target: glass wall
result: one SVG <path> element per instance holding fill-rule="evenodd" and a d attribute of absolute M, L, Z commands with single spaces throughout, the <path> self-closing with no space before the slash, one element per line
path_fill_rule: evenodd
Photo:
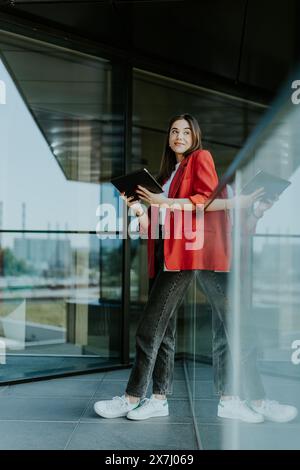
<path fill-rule="evenodd" d="M 98 204 L 110 204 L 119 217 L 121 207 L 118 195 L 109 182 L 111 177 L 122 174 L 124 166 L 124 77 L 121 68 L 112 62 L 8 34 L 0 33 L 0 77 L 5 98 L 0 107 L 0 251 L 1 255 L 0 270 L 0 342 L 5 354 L 2 358 L 1 377 L 2 381 L 117 364 L 121 362 L 122 287 L 123 243 L 119 233 L 122 227 L 114 227 L 111 240 L 97 228 L 101 212 L 97 212 Z M 104 226 L 103 231 L 112 230 Z"/>
<path fill-rule="evenodd" d="M 247 208 L 243 206 L 242 198 L 238 199 L 233 215 L 233 256 L 228 288 L 229 304 L 227 321 L 229 336 L 229 353 L 227 359 L 227 377 L 232 394 L 242 400 L 244 404 L 262 418 L 260 424 L 230 420 L 216 421 L 214 428 L 218 436 L 218 447 L 226 449 L 299 449 L 300 369 L 300 318 L 299 314 L 300 296 L 300 262 L 299 187 L 300 169 L 299 143 L 300 109 L 291 80 L 286 87 L 240 156 L 240 161 L 231 186 L 235 194 L 246 194 L 262 187 L 264 192 L 262 198 Z M 256 175 L 261 171 L 266 172 L 260 181 Z"/>
<path fill-rule="evenodd" d="M 155 176 L 158 172 L 168 121 L 172 115 L 188 112 L 197 116 L 202 129 L 204 147 L 213 154 L 219 176 L 225 172 L 265 110 L 264 106 L 220 93 L 135 69 L 132 83 L 127 83 L 124 69 L 117 63 L 15 36 L 7 33 L 0 33 L 0 78 L 5 85 L 6 103 L 0 107 L 1 131 L 0 239 L 1 255 L 0 287 L 1 291 L 0 322 L 1 347 L 5 352 L 5 367 L 1 368 L 3 381 L 118 364 L 123 361 L 122 350 L 126 333 L 122 330 L 124 310 L 124 286 L 130 281 L 130 359 L 134 357 L 134 339 L 137 323 L 148 296 L 147 255 L 146 240 L 130 239 L 130 279 L 124 279 L 123 238 L 123 224 L 116 225 L 106 224 L 103 209 L 109 207 L 121 218 L 123 206 L 109 179 L 125 172 L 147 167 Z M 206 368 L 198 363 L 212 363 L 211 307 L 197 281 L 190 288 L 178 313 L 177 354 L 185 359 L 194 400 L 198 400 L 198 381 L 208 377 Z M 125 116 L 127 112 L 126 92 L 133 86 L 131 155 L 125 156 Z"/>

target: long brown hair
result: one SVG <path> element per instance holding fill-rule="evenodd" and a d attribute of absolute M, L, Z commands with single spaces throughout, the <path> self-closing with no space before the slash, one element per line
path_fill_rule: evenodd
<path fill-rule="evenodd" d="M 179 115 L 175 116 L 170 119 L 166 140 L 161 162 L 160 170 L 157 179 L 160 184 L 169 178 L 174 169 L 177 162 L 175 152 L 170 148 L 169 144 L 169 140 L 170 132 L 174 122 L 178 120 L 185 120 L 188 122 L 191 129 L 192 137 L 192 144 L 190 148 L 183 154 L 185 158 L 191 153 L 196 150 L 202 149 L 202 142 L 201 140 L 202 136 L 200 128 L 197 120 L 191 115 L 186 113 Z"/>

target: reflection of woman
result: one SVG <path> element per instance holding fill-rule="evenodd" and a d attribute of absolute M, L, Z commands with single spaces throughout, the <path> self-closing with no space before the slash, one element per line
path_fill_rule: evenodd
<path fill-rule="evenodd" d="M 224 418 L 231 418 L 253 423 L 259 423 L 265 420 L 283 423 L 293 420 L 297 415 L 297 407 L 281 404 L 276 401 L 267 399 L 257 364 L 257 340 L 258 332 L 255 327 L 253 316 L 252 295 L 253 291 L 251 267 L 252 243 L 252 237 L 256 230 L 257 222 L 273 204 L 277 197 L 274 201 L 269 200 L 261 201 L 249 210 L 240 211 L 240 245 L 239 256 L 241 287 L 239 292 L 242 307 L 239 312 L 238 339 L 238 348 L 233 359 L 232 343 L 233 335 L 232 331 L 234 326 L 230 309 L 226 308 L 228 303 L 227 294 L 228 273 L 219 273 L 199 271 L 198 276 L 200 283 L 210 302 L 213 310 L 218 314 L 213 316 L 213 351 L 215 382 L 221 397 L 218 407 L 218 416 Z M 210 277 L 216 278 L 214 282 L 208 282 Z"/>
<path fill-rule="evenodd" d="M 137 331 L 136 340 L 136 359 L 127 386 L 125 395 L 108 400 L 95 403 L 94 408 L 99 415 L 108 418 L 126 416 L 130 419 L 140 420 L 158 416 L 165 416 L 169 414 L 166 395 L 172 393 L 176 323 L 175 312 L 196 272 L 228 271 L 230 259 L 230 231 L 227 210 L 235 205 L 235 198 L 214 200 L 209 206 L 205 215 L 203 247 L 192 249 L 186 248 L 192 241 L 185 233 L 184 216 L 182 222 L 180 237 L 175 237 L 171 221 L 175 219 L 175 207 L 190 211 L 192 227 L 196 226 L 196 206 L 205 204 L 218 184 L 218 180 L 211 154 L 207 150 L 202 150 L 200 129 L 197 121 L 191 115 L 185 114 L 171 118 L 166 145 L 158 179 L 163 184 L 164 194 L 154 194 L 141 187 L 137 191 L 141 199 L 152 207 L 148 214 L 140 207 L 133 203 L 132 198 L 123 197 L 128 205 L 134 208 L 139 220 L 141 230 L 148 230 L 148 263 L 151 291 Z M 242 197 L 238 203 L 248 207 L 260 194 L 260 190 L 251 195 Z M 153 393 L 150 399 L 144 399 L 151 379 L 153 380 Z M 167 207 L 164 221 L 159 209 L 162 205 Z M 152 238 L 153 228 L 158 227 L 159 238 Z M 163 239 L 166 234 L 165 226 L 169 226 L 167 238 Z"/>

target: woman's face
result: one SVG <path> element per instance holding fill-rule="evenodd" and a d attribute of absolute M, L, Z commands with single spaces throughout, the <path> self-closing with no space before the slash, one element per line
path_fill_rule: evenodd
<path fill-rule="evenodd" d="M 181 155 L 189 149 L 192 145 L 192 132 L 189 123 L 185 119 L 181 119 L 174 122 L 171 127 L 169 137 L 169 144 L 171 148 L 175 153 L 177 155 Z"/>

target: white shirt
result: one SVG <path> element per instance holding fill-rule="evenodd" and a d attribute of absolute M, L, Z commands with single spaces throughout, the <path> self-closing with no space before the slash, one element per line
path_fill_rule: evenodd
<path fill-rule="evenodd" d="M 175 166 L 175 168 L 167 182 L 161 187 L 163 188 L 165 197 L 168 197 L 169 195 L 169 190 L 173 179 L 178 169 L 181 162 L 178 162 Z M 166 209 L 165 207 L 161 207 L 160 210 L 160 224 L 163 225 L 165 221 L 166 213 Z M 169 271 L 166 266 L 164 261 L 164 271 Z M 173 270 L 176 271 L 180 271 L 178 270 Z"/>
<path fill-rule="evenodd" d="M 170 177 L 167 181 L 162 187 L 164 196 L 168 198 L 169 196 L 169 190 L 173 179 L 178 169 L 181 162 L 178 162 L 175 166 L 175 168 Z M 160 208 L 160 224 L 163 225 L 165 221 L 166 212 L 166 208 L 165 207 L 161 207 L 163 208 Z"/>
<path fill-rule="evenodd" d="M 175 166 L 175 168 L 170 177 L 167 181 L 163 186 L 164 194 L 167 198 L 168 197 L 169 189 L 171 185 L 173 179 L 179 166 L 181 162 L 178 162 Z"/>

